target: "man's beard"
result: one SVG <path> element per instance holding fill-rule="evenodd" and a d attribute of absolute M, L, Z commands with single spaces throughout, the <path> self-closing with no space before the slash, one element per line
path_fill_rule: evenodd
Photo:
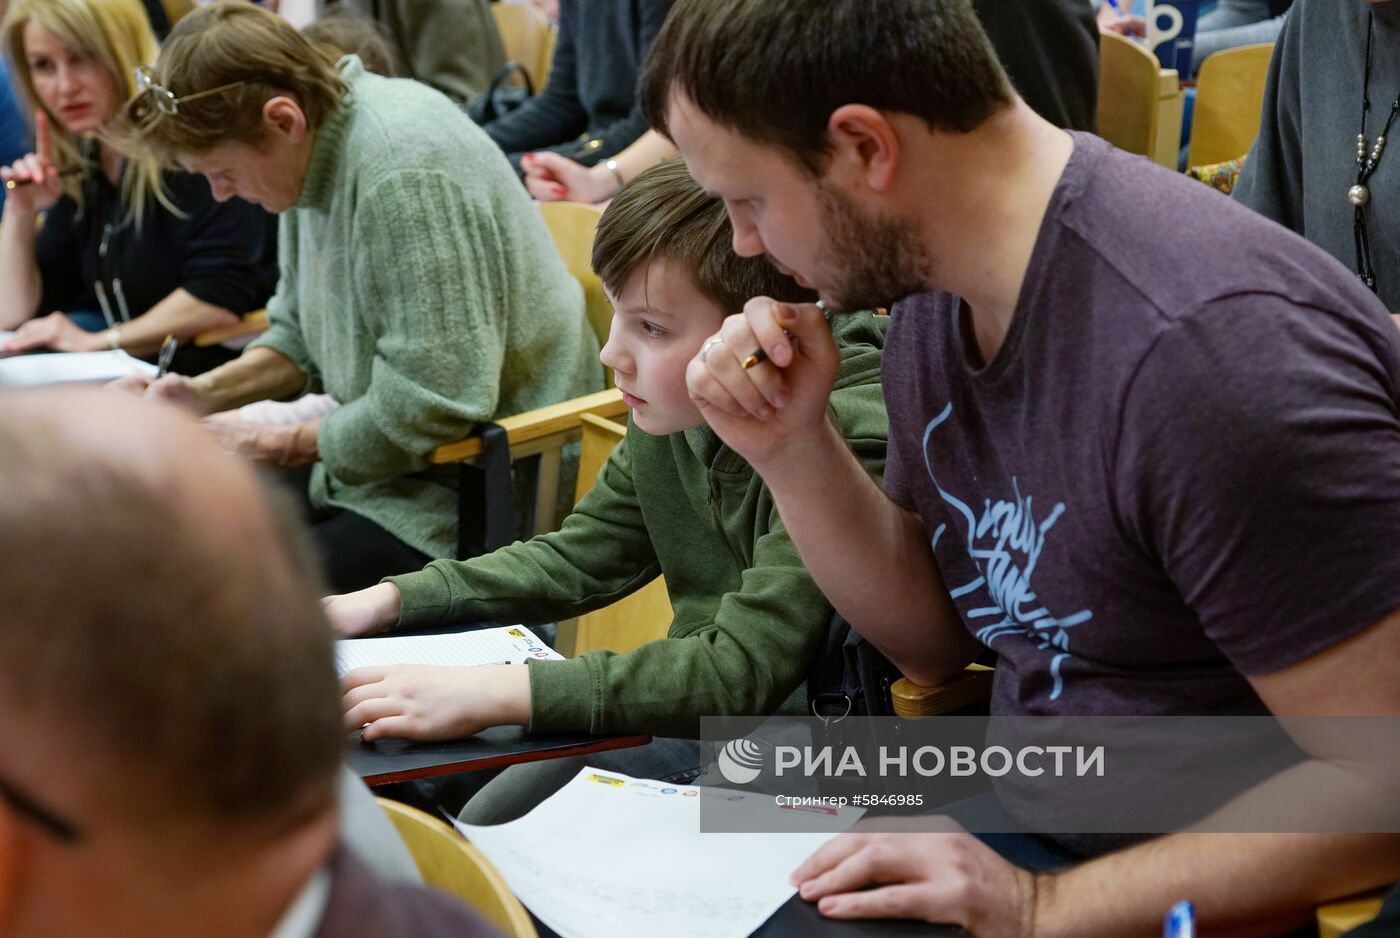
<path fill-rule="evenodd" d="M 839 281 L 831 289 L 831 301 L 837 309 L 859 310 L 890 306 L 896 300 L 931 289 L 933 266 L 926 256 L 916 227 L 911 221 L 882 219 L 863 214 L 843 194 L 818 183 L 818 200 L 822 207 L 830 246 L 827 259 L 830 269 L 821 279 Z"/>

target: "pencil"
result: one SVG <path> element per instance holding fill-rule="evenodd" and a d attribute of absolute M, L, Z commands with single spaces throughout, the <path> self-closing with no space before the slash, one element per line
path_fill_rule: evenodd
<path fill-rule="evenodd" d="M 86 167 L 80 166 L 75 166 L 57 171 L 56 175 L 60 178 L 67 178 L 85 172 Z M 19 186 L 32 184 L 32 180 L 27 179 L 23 180 L 10 179 L 5 182 L 5 189 L 12 190 Z"/>
<path fill-rule="evenodd" d="M 768 356 L 764 349 L 760 347 L 743 359 L 740 363 L 742 369 L 747 370 L 767 360 Z M 831 312 L 824 301 L 819 299 L 815 304 L 824 314 L 829 322 Z"/>

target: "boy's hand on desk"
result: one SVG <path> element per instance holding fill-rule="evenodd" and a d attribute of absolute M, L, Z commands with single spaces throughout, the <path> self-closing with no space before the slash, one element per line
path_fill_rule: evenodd
<path fill-rule="evenodd" d="M 341 679 L 346 731 L 363 727 L 363 737 L 367 742 L 382 738 L 404 738 L 421 741 L 450 739 L 467 736 L 496 725 L 525 725 L 529 723 L 530 699 L 528 668 L 524 665 L 492 665 L 472 667 L 446 667 L 421 665 L 358 668 Z"/>
<path fill-rule="evenodd" d="M 398 588 L 392 583 L 383 583 L 351 593 L 327 596 L 322 599 L 323 609 L 335 631 L 344 637 L 350 638 L 371 635 L 384 631 L 399 621 L 401 607 L 401 598 Z"/>
<path fill-rule="evenodd" d="M 795 451 L 794 442 L 819 437 L 826 432 L 828 400 L 840 365 L 839 353 L 822 309 L 813 304 L 791 304 L 760 297 L 748 301 L 743 314 L 728 317 L 717 335 L 707 340 L 686 368 L 688 392 L 713 430 L 763 474 L 774 459 Z M 743 364 L 761 351 L 759 360 Z"/>
<path fill-rule="evenodd" d="M 822 915 L 837 919 L 910 918 L 962 926 L 980 938 L 1023 938 L 1034 933 L 1038 881 L 1035 875 L 1008 862 L 969 833 L 850 833 L 834 838 L 808 858 L 790 877 L 804 901 L 816 902 Z M 878 888 L 866 889 L 873 882 Z"/>

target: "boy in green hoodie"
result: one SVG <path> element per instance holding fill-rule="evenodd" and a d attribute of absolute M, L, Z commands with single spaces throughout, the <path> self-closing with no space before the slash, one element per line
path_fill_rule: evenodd
<path fill-rule="evenodd" d="M 667 636 L 620 655 L 598 650 L 570 660 L 484 668 L 400 666 L 352 670 L 343 682 L 347 726 L 364 727 L 364 738 L 449 739 L 507 723 L 539 732 L 648 733 L 656 737 L 695 738 L 701 716 L 806 713 L 805 679 L 833 613 L 801 562 L 768 491 L 746 461 L 719 441 L 687 394 L 684 372 L 728 314 L 756 295 L 803 303 L 812 296 L 762 258 L 740 258 L 730 248 L 732 232 L 723 203 L 702 191 L 679 160 L 671 160 L 637 177 L 615 198 L 599 222 L 592 260 L 616 309 L 602 361 L 612 369 L 632 415 L 627 434 L 560 530 L 466 561 L 437 560 L 423 570 L 325 601 L 336 630 L 347 636 L 471 621 L 542 624 L 600 609 L 663 575 L 675 613 Z M 879 384 L 884 318 L 855 312 L 832 319 L 843 361 L 830 406 L 835 423 L 871 473 L 882 472 L 888 427 Z M 513 767 L 470 801 L 462 817 L 487 824 L 520 813 L 576 775 L 578 764 L 568 759 Z M 659 738 L 649 747 L 588 757 L 589 763 L 651 778 L 698 767 L 698 747 Z M 507 793 L 508 807 L 489 794 L 495 788 Z"/>

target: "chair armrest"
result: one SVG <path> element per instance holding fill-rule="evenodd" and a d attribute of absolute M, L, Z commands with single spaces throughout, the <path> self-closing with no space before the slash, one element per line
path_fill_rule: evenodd
<path fill-rule="evenodd" d="M 1386 890 L 1382 889 L 1377 891 L 1320 906 L 1317 910 L 1317 918 L 1319 938 L 1338 938 L 1352 929 L 1371 921 L 1380 913 Z"/>
<path fill-rule="evenodd" d="M 195 335 L 193 342 L 198 347 L 206 347 L 222 343 L 235 338 L 255 335 L 265 331 L 269 324 L 267 311 L 263 309 L 245 314 L 237 324 L 206 330 Z"/>
<path fill-rule="evenodd" d="M 578 432 L 583 413 L 592 413 L 604 417 L 614 417 L 626 413 L 627 409 L 618 390 L 611 389 L 504 418 L 496 422 L 506 431 L 512 449 L 561 433 Z M 429 457 L 432 464 L 447 464 L 472 461 L 482 454 L 482 442 L 477 436 L 438 447 Z"/>
<path fill-rule="evenodd" d="M 891 687 L 892 707 L 898 717 L 920 717 L 951 713 L 990 698 L 994 670 L 985 666 L 973 664 L 960 674 L 941 684 L 933 686 L 918 685 L 906 678 L 900 678 Z"/>

